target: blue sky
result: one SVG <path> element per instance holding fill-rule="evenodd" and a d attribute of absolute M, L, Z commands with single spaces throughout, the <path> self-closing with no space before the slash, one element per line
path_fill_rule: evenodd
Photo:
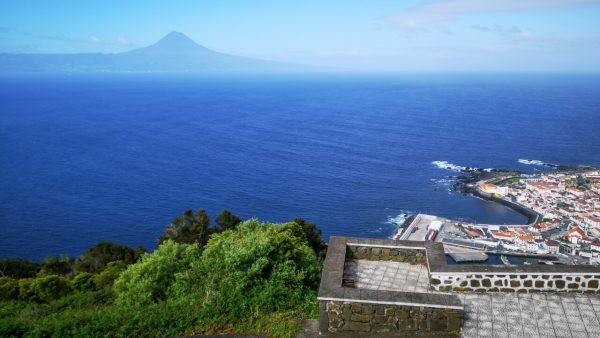
<path fill-rule="evenodd" d="M 600 71 L 600 0 L 441 0 L 419 1 L 412 0 L 276 1 L 261 0 L 245 1 L 220 0 L 172 1 L 47 1 L 8 0 L 0 2 L 0 52 L 37 53 L 120 52 L 151 44 L 173 30 L 182 32 L 206 47 L 226 53 L 296 63 L 344 67 L 363 70 L 433 71 Z"/>

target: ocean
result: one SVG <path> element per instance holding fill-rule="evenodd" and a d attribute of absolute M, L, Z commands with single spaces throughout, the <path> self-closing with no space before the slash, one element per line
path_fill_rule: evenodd
<path fill-rule="evenodd" d="M 488 223 L 509 224 L 525 223 L 526 218 L 507 207 L 451 191 L 447 176 L 458 174 L 435 165 L 433 161 L 444 161 L 461 166 L 518 169 L 528 172 L 545 169 L 518 159 L 532 159 L 548 163 L 600 165 L 600 75 L 565 74 L 410 74 L 362 75 L 351 74 L 295 75 L 165 75 L 149 74 L 0 76 L 0 257 L 18 256 L 33 259 L 62 254 L 77 256 L 97 241 L 108 240 L 153 249 L 166 224 L 186 209 L 205 208 L 213 218 L 225 207 L 245 219 L 255 217 L 265 221 L 283 222 L 300 216 L 319 225 L 325 237 L 335 235 L 389 237 L 405 214 L 421 212 Z"/>

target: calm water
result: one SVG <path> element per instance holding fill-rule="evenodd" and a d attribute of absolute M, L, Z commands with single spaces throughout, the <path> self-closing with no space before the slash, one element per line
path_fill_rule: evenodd
<path fill-rule="evenodd" d="M 427 212 L 449 217 L 462 217 L 490 223 L 522 223 L 525 218 L 503 206 L 448 192 L 448 187 L 431 182 L 453 173 L 435 167 L 431 161 L 444 160 L 461 165 L 515 168 L 530 171 L 534 168 L 516 162 L 520 157 L 555 163 L 600 165 L 600 76 L 538 75 L 445 75 L 225 77 L 185 77 L 146 75 L 122 75 L 118 76 L 50 76 L 0 77 L 0 255 L 35 258 L 62 253 L 76 255 L 98 240 L 110 240 L 153 248 L 164 226 L 187 208 L 206 208 L 212 216 L 227 207 L 244 218 L 257 217 L 263 220 L 284 221 L 300 216 L 317 223 L 327 237 L 331 234 L 384 237 L 396 230 L 392 219 L 403 212 Z"/>

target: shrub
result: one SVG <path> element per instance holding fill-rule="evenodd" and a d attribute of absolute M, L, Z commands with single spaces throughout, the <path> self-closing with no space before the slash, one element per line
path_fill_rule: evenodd
<path fill-rule="evenodd" d="M 305 221 L 303 218 L 295 218 L 293 221 L 301 226 L 303 230 L 308 241 L 309 246 L 312 248 L 316 255 L 322 259 L 324 259 L 326 255 L 327 250 L 327 246 L 322 238 L 322 234 L 321 230 L 317 228 L 316 224 Z"/>
<path fill-rule="evenodd" d="M 171 224 L 166 227 L 164 236 L 158 237 L 159 245 L 170 239 L 178 243 L 198 243 L 200 247 L 203 247 L 207 242 L 210 236 L 218 230 L 214 227 L 210 225 L 210 218 L 204 209 L 200 209 L 194 214 L 192 210 L 189 209 L 184 212 L 184 214 L 176 217 Z"/>
<path fill-rule="evenodd" d="M 197 244 L 182 244 L 167 240 L 152 253 L 144 254 L 140 260 L 128 266 L 122 261 L 110 261 L 99 274 L 80 273 L 72 280 L 72 287 L 79 291 L 71 294 L 71 285 L 65 278 L 55 275 L 42 276 L 35 279 L 19 279 L 17 285 L 19 298 L 33 301 L 0 301 L 0 336 L 55 337 L 147 337 L 193 335 L 210 332 L 251 333 L 262 333 L 272 337 L 293 337 L 299 326 L 296 318 L 314 318 L 319 309 L 316 296 L 321 266 L 308 235 L 319 235 L 312 226 L 303 226 L 295 222 L 283 224 L 269 224 L 251 220 L 239 224 L 236 228 L 211 237 L 204 251 L 200 250 Z M 15 288 L 15 281 L 1 279 L 0 284 L 11 290 Z M 98 290 L 89 291 L 93 284 Z"/>
<path fill-rule="evenodd" d="M 72 272 L 72 260 L 67 256 L 59 256 L 57 257 L 51 256 L 44 259 L 41 264 L 41 268 L 37 275 L 39 276 L 50 275 L 55 275 L 70 276 Z"/>
<path fill-rule="evenodd" d="M 25 335 L 29 329 L 28 323 L 24 321 L 13 318 L 2 318 L 0 321 L 0 337 L 21 337 Z"/>
<path fill-rule="evenodd" d="M 126 270 L 127 266 L 124 261 L 114 261 L 109 263 L 103 271 L 99 274 L 94 276 L 94 283 L 97 288 L 102 288 L 112 286 L 114 282 L 119 276 L 122 272 Z"/>
<path fill-rule="evenodd" d="M 190 268 L 190 264 L 194 261 L 198 260 L 200 252 L 197 244 L 181 244 L 168 240 L 159 246 L 157 250 L 150 254 L 144 254 L 139 262 L 131 265 L 122 273 L 115 282 L 114 286 L 117 293 L 117 303 L 123 305 L 144 304 L 148 304 L 165 299 L 173 282 L 175 281 L 176 274 L 181 273 Z"/>
<path fill-rule="evenodd" d="M 18 299 L 19 292 L 19 288 L 18 281 L 14 279 L 7 277 L 0 277 L 0 300 L 13 300 Z"/>
<path fill-rule="evenodd" d="M 19 299 L 24 300 L 35 300 L 35 295 L 32 290 L 32 287 L 33 279 L 28 278 L 26 279 L 21 279 L 18 281 L 19 291 Z"/>
<path fill-rule="evenodd" d="M 55 300 L 64 296 L 68 294 L 72 291 L 71 286 L 68 280 L 63 277 L 56 275 L 49 275 L 37 278 L 31 283 L 31 291 L 35 296 L 39 300 L 43 302 L 49 302 Z"/>
<path fill-rule="evenodd" d="M 80 273 L 74 278 L 72 282 L 73 285 L 73 289 L 77 291 L 91 291 L 95 290 L 96 286 L 94 280 L 94 275 L 91 273 L 87 272 L 84 272 Z"/>
<path fill-rule="evenodd" d="M 0 260 L 0 270 L 3 276 L 9 277 L 17 279 L 24 278 L 31 278 L 35 277 L 40 268 L 39 264 L 28 260 L 17 258 L 5 258 Z"/>
<path fill-rule="evenodd" d="M 315 297 L 320 273 L 320 264 L 314 252 L 309 246 L 301 226 L 294 222 L 278 225 L 258 222 L 254 219 L 239 224 L 236 231 L 227 231 L 213 236 L 202 254 L 201 260 L 195 263 L 189 273 L 178 275 L 179 279 L 174 288 L 180 298 L 188 297 L 197 290 L 204 304 L 205 315 L 223 321 L 236 321 L 242 318 L 246 318 L 256 312 L 267 313 L 277 311 L 296 310 L 303 307 L 308 299 Z"/>
<path fill-rule="evenodd" d="M 224 209 L 217 217 L 215 220 L 219 226 L 221 231 L 232 230 L 234 230 L 241 221 L 241 218 L 240 218 L 232 213 L 228 210 Z"/>
<path fill-rule="evenodd" d="M 104 270 L 107 265 L 111 262 L 118 261 L 122 261 L 127 264 L 130 264 L 136 261 L 143 250 L 139 248 L 133 249 L 126 245 L 103 241 L 101 241 L 96 244 L 85 251 L 75 262 L 75 267 L 78 272 L 85 272 L 98 273 Z"/>

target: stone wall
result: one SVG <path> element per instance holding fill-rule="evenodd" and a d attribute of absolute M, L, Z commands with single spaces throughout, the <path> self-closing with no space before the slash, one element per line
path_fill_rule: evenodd
<path fill-rule="evenodd" d="M 377 261 L 386 261 L 405 262 L 413 264 L 419 264 L 427 266 L 425 250 L 412 248 L 384 247 L 363 246 L 355 245 L 348 245 L 346 249 L 346 258 L 351 259 L 363 259 Z"/>
<path fill-rule="evenodd" d="M 346 331 L 379 333 L 386 332 L 395 332 L 407 334 L 416 333 L 440 333 L 458 335 L 461 323 L 461 310 L 455 309 L 421 307 L 415 306 L 405 306 L 343 301 L 320 301 L 321 312 L 327 315 L 328 332 L 342 332 Z"/>
<path fill-rule="evenodd" d="M 446 292 L 450 291 L 461 292 L 518 292 L 527 293 L 547 291 L 572 292 L 591 292 L 598 293 L 600 290 L 600 274 L 569 274 L 568 272 L 557 274 L 531 273 L 521 273 L 513 274 L 507 273 L 493 274 L 472 272 L 474 273 L 468 273 L 437 274 L 431 271 L 430 280 L 430 286 L 432 290 Z"/>
<path fill-rule="evenodd" d="M 442 243 L 425 243 L 427 255 L 427 264 L 430 276 L 430 286 L 431 290 L 446 292 L 452 291 L 457 292 L 518 292 L 522 293 L 543 292 L 600 292 L 600 268 L 596 266 L 584 265 L 540 265 L 536 264 L 526 265 L 478 265 L 462 264 L 448 265 Z"/>

